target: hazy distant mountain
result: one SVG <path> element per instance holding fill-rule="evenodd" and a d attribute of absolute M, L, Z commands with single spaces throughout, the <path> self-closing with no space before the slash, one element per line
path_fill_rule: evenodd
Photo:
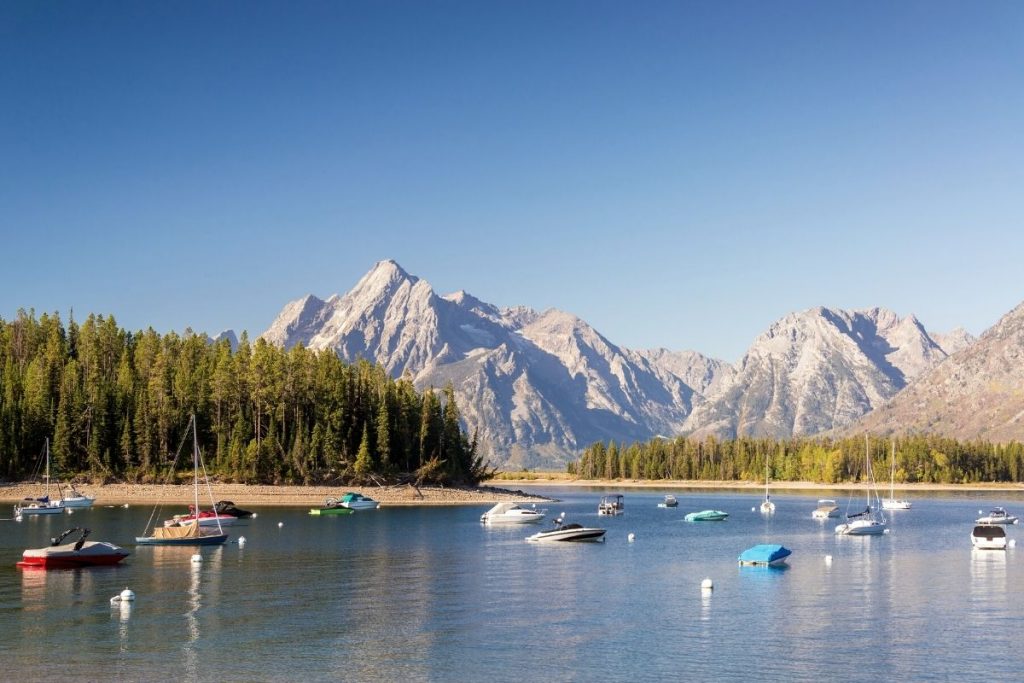
<path fill-rule="evenodd" d="M 596 440 L 633 440 L 679 432 L 694 403 L 702 398 L 681 376 L 688 364 L 682 360 L 662 366 L 642 354 L 616 346 L 578 317 L 553 309 L 541 313 L 525 307 L 498 308 L 462 291 L 439 297 L 427 282 L 407 273 L 394 261 L 381 261 L 346 294 L 322 300 L 311 295 L 288 304 L 263 336 L 270 342 L 289 347 L 300 342 L 313 349 L 332 348 L 346 359 L 367 358 L 381 364 L 395 377 L 409 371 L 418 387 L 441 386 L 451 380 L 468 427 L 480 430 L 481 441 L 500 460 L 508 459 L 515 465 L 554 464 L 573 457 L 575 451 Z M 725 364 L 690 353 L 694 376 L 706 377 L 709 384 Z"/>
<path fill-rule="evenodd" d="M 854 429 L 882 433 L 930 432 L 960 439 L 981 438 L 1001 442 L 1024 439 L 1024 304 L 1023 302 L 971 344 L 921 376 L 892 400 L 857 423 Z"/>
<path fill-rule="evenodd" d="M 310 295 L 287 304 L 262 337 L 285 348 L 301 342 L 311 349 L 333 349 L 345 359 L 366 358 L 382 365 L 395 377 L 409 372 L 418 388 L 453 383 L 468 428 L 478 429 L 485 452 L 509 466 L 558 465 L 595 440 L 629 441 L 688 432 L 726 436 L 811 434 L 848 425 L 894 396 L 914 378 L 942 362 L 951 352 L 968 347 L 973 339 L 962 330 L 932 337 L 914 316 L 902 318 L 887 310 L 848 311 L 819 308 L 785 316 L 757 339 L 737 367 L 692 351 L 632 350 L 617 346 L 580 318 L 554 308 L 540 313 L 527 307 L 499 308 L 462 291 L 439 297 L 426 281 L 409 274 L 392 260 L 378 262 L 348 293 L 323 299 Z"/>
<path fill-rule="evenodd" d="M 740 435 L 772 436 L 807 435 L 845 426 L 889 400 L 917 376 L 944 360 L 948 354 L 930 336 L 914 316 L 902 318 L 885 309 L 877 308 L 861 311 L 844 311 L 820 307 L 785 316 L 756 339 L 732 375 L 709 401 L 694 409 L 684 427 L 697 435 L 709 433 L 730 438 Z M 958 344 L 964 336 L 952 336 Z"/>

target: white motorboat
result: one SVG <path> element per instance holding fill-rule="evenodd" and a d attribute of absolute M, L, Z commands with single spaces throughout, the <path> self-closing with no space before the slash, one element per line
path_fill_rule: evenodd
<path fill-rule="evenodd" d="M 598 507 L 598 515 L 618 515 L 624 513 L 624 496 L 620 494 L 615 494 L 602 497 Z"/>
<path fill-rule="evenodd" d="M 536 523 L 542 521 L 545 517 L 546 510 L 542 510 L 523 508 L 518 503 L 504 502 L 497 504 L 489 510 L 481 515 L 480 522 L 487 524 L 517 524 Z"/>
<path fill-rule="evenodd" d="M 892 445 L 891 473 L 890 488 L 890 497 L 881 501 L 882 508 L 888 510 L 904 510 L 911 509 L 911 504 L 908 500 L 902 499 L 896 499 L 894 493 L 895 457 L 895 443 L 893 440 Z"/>
<path fill-rule="evenodd" d="M 675 496 L 671 495 L 665 495 L 663 502 L 657 504 L 659 508 L 673 508 L 678 507 L 678 501 Z"/>
<path fill-rule="evenodd" d="M 564 542 L 600 542 L 604 540 L 606 529 L 584 527 L 576 523 L 565 524 L 561 516 L 554 520 L 554 529 L 544 532 L 540 532 L 528 537 L 527 541 L 533 543 Z"/>
<path fill-rule="evenodd" d="M 974 527 L 971 536 L 972 546 L 977 549 L 988 550 L 1005 550 L 1007 547 L 1007 539 L 1005 531 L 1000 525 L 982 524 Z"/>
<path fill-rule="evenodd" d="M 376 509 L 380 507 L 379 502 L 367 496 L 353 492 L 347 492 L 337 501 L 338 505 L 349 509 L 360 510 Z"/>
<path fill-rule="evenodd" d="M 988 515 L 978 518 L 975 523 L 982 525 L 1001 524 L 1017 524 L 1019 518 L 1006 512 L 1004 508 L 1000 507 L 995 507 L 990 511 Z"/>
<path fill-rule="evenodd" d="M 95 498 L 88 496 L 77 491 L 72 484 L 70 491 L 67 496 L 61 490 L 61 499 L 56 503 L 60 506 L 66 508 L 87 508 L 93 505 Z"/>
<path fill-rule="evenodd" d="M 839 508 L 835 500 L 829 499 L 819 499 L 817 502 L 817 507 L 812 513 L 812 518 L 817 519 L 825 519 L 839 517 Z"/>
<path fill-rule="evenodd" d="M 840 535 L 880 535 L 886 532 L 886 520 L 883 514 L 872 508 L 872 496 L 877 501 L 878 497 L 875 491 L 867 435 L 865 435 L 865 444 L 866 470 L 868 482 L 866 489 L 866 506 L 863 511 L 847 515 L 847 521 L 835 527 L 835 534 Z"/>

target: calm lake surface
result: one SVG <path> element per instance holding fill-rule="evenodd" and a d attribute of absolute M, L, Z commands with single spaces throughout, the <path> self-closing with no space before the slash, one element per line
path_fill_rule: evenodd
<path fill-rule="evenodd" d="M 66 679 L 73 671 L 80 680 L 256 681 L 267 680 L 448 681 L 595 680 L 1020 680 L 1023 675 L 1024 549 L 972 552 L 969 536 L 978 511 L 998 504 L 1024 514 L 1024 496 L 1004 492 L 916 495 L 912 510 L 889 512 L 891 533 L 875 538 L 835 537 L 835 520 L 820 522 L 809 518 L 817 497 L 835 497 L 844 509 L 845 495 L 773 493 L 779 511 L 767 518 L 750 510 L 761 498 L 751 493 L 677 491 L 678 509 L 656 508 L 665 491 L 625 492 L 626 513 L 618 518 L 598 517 L 595 507 L 604 490 L 536 490 L 563 500 L 547 505 L 550 515 L 608 529 L 605 544 L 534 545 L 523 539 L 548 524 L 488 529 L 477 521 L 486 507 L 389 508 L 342 517 L 310 517 L 305 508 L 255 508 L 259 518 L 231 527 L 229 544 L 215 549 L 133 547 L 152 507 L 84 509 L 69 517 L 44 517 L 0 522 L 0 663 L 2 680 Z M 45 546 L 50 537 L 71 526 L 89 526 L 94 540 L 109 540 L 133 551 L 121 567 L 57 571 L 20 570 L 14 566 L 24 548 Z M 760 542 L 780 542 L 793 550 L 789 570 L 738 568 L 736 558 L 743 549 Z M 711 507 L 731 513 L 727 522 L 685 524 L 683 514 Z M 138 595 L 130 610 L 110 605 L 109 600 L 127 586 Z M 715 581 L 712 595 L 699 590 L 705 576 Z M 1007 528 L 1011 539 L 1024 538 L 1017 526 Z M 201 566 L 189 562 L 196 551 L 205 557 Z"/>

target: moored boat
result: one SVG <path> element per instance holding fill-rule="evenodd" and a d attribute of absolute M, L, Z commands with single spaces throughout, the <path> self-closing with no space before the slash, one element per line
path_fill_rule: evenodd
<path fill-rule="evenodd" d="M 323 507 L 310 509 L 308 514 L 316 516 L 332 516 L 353 514 L 354 510 L 340 505 L 339 501 L 333 498 L 326 499 Z"/>
<path fill-rule="evenodd" d="M 337 501 L 340 506 L 354 510 L 373 509 L 378 509 L 381 503 L 371 498 L 355 492 L 347 492 Z"/>
<path fill-rule="evenodd" d="M 546 510 L 540 510 L 524 508 L 516 503 L 505 502 L 497 504 L 480 516 L 480 522 L 487 524 L 515 524 L 536 523 L 542 521 L 545 517 Z"/>
<path fill-rule="evenodd" d="M 118 563 L 131 553 L 111 543 L 102 541 L 86 541 L 91 529 L 75 527 L 52 539 L 49 547 L 24 550 L 22 561 L 17 563 L 18 567 L 61 568 L 74 568 L 90 566 L 112 565 Z M 81 536 L 73 542 L 61 544 L 66 537 L 77 532 L 81 532 Z"/>
<path fill-rule="evenodd" d="M 203 510 L 199 512 L 198 517 L 199 525 L 203 527 L 220 527 L 233 525 L 237 518 L 233 516 L 220 513 L 215 510 Z M 194 505 L 189 505 L 189 512 L 186 514 L 181 514 L 175 515 L 170 519 L 164 521 L 164 527 L 178 526 L 182 526 L 194 524 L 197 518 Z"/>
<path fill-rule="evenodd" d="M 896 467 L 895 458 L 895 442 L 893 439 L 892 446 L 891 471 L 890 484 L 890 498 L 882 499 L 881 504 L 882 509 L 889 510 L 906 510 L 911 509 L 911 502 L 905 499 L 896 499 L 894 493 L 894 480 Z"/>
<path fill-rule="evenodd" d="M 14 506 L 15 517 L 29 516 L 63 514 L 65 509 L 56 502 L 50 499 L 50 473 L 49 442 L 48 437 L 45 442 L 45 490 L 44 495 L 36 498 L 26 498 L 19 504 Z"/>
<path fill-rule="evenodd" d="M 598 507 L 598 515 L 618 515 L 624 513 L 624 496 L 620 494 L 613 494 L 602 497 Z"/>
<path fill-rule="evenodd" d="M 749 566 L 771 566 L 776 567 L 785 564 L 787 559 L 792 553 L 792 551 L 779 544 L 761 544 L 752 547 L 742 552 L 739 556 L 738 561 L 740 565 Z"/>
<path fill-rule="evenodd" d="M 205 527 L 200 518 L 200 523 L 183 523 L 173 521 L 168 525 L 154 527 L 151 535 L 136 537 L 135 542 L 139 545 L 216 545 L 225 543 L 229 536 L 224 532 L 220 517 L 214 513 L 216 529 Z M 199 473 L 201 466 L 205 472 L 198 444 L 196 419 L 193 413 L 190 423 L 193 439 L 194 503 L 189 507 L 193 512 L 199 509 Z M 210 498 L 213 505 L 212 490 Z M 209 490 L 209 483 L 207 478 L 207 487 Z M 150 521 L 156 513 L 155 509 Z M 146 531 L 149 526 L 148 521 Z"/>
<path fill-rule="evenodd" d="M 221 515 L 228 515 L 237 519 L 250 518 L 255 514 L 251 511 L 238 508 L 232 501 L 222 500 L 215 503 L 214 510 Z"/>
<path fill-rule="evenodd" d="M 852 535 L 856 536 L 885 534 L 886 528 L 886 519 L 883 515 L 872 508 L 872 498 L 878 501 L 878 496 L 874 488 L 874 481 L 872 472 L 868 438 L 865 434 L 865 455 L 866 465 L 865 469 L 869 485 L 865 488 L 866 506 L 863 511 L 847 515 L 846 522 L 835 527 L 835 534 L 840 535 Z"/>
<path fill-rule="evenodd" d="M 817 519 L 826 519 L 835 517 L 839 517 L 839 508 L 835 500 L 829 499 L 821 499 L 817 501 L 817 507 L 812 513 L 812 518 Z"/>
<path fill-rule="evenodd" d="M 678 501 L 675 496 L 671 495 L 665 495 L 662 503 L 658 503 L 658 508 L 673 508 L 678 507 Z"/>
<path fill-rule="evenodd" d="M 590 528 L 574 523 L 564 524 L 563 517 L 554 520 L 554 528 L 545 532 L 539 532 L 526 538 L 526 541 L 533 543 L 564 542 L 598 542 L 603 541 L 606 530 L 599 528 Z"/>
<path fill-rule="evenodd" d="M 61 498 L 57 503 L 60 507 L 69 508 L 87 508 L 92 506 L 95 501 L 95 498 L 81 493 L 76 490 L 73 485 L 69 485 L 70 491 L 66 494 L 61 489 Z"/>
<path fill-rule="evenodd" d="M 724 521 L 729 515 L 725 512 L 717 510 L 706 510 L 702 511 L 689 513 L 684 516 L 684 520 L 688 522 L 711 521 Z"/>
<path fill-rule="evenodd" d="M 988 515 L 981 517 L 976 520 L 977 524 L 987 525 L 994 524 L 1015 524 L 1019 521 L 1017 517 L 1009 513 L 1003 507 L 995 507 L 990 511 Z"/>
<path fill-rule="evenodd" d="M 1007 547 L 1007 537 L 1005 531 L 1001 525 L 982 524 L 974 527 L 971 536 L 972 546 L 977 549 L 988 550 L 1005 550 Z"/>

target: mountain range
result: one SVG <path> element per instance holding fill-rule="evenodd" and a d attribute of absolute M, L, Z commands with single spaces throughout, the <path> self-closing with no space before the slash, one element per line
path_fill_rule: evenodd
<path fill-rule="evenodd" d="M 439 296 L 428 282 L 404 271 L 396 262 L 387 259 L 376 264 L 349 292 L 323 299 L 310 295 L 288 303 L 262 337 L 285 348 L 301 343 L 312 349 L 331 349 L 347 360 L 366 358 L 383 366 L 394 376 L 408 374 L 419 388 L 452 383 L 467 427 L 478 431 L 484 454 L 505 467 L 558 467 L 594 440 L 628 441 L 688 433 L 729 438 L 745 434 L 780 437 L 811 434 L 848 427 L 945 363 L 947 357 L 971 348 L 974 338 L 960 328 L 947 334 L 930 334 L 914 316 L 901 317 L 883 308 L 849 311 L 821 307 L 787 315 L 758 337 L 736 366 L 694 351 L 634 350 L 616 345 L 579 317 L 556 309 L 539 311 L 523 306 L 500 308 L 462 291 Z"/>

